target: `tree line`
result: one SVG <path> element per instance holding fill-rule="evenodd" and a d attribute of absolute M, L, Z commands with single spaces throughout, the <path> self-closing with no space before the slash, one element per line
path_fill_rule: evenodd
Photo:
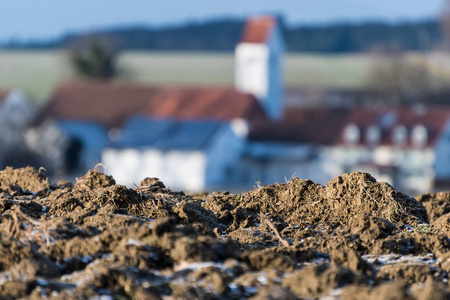
<path fill-rule="evenodd" d="M 394 23 L 376 22 L 350 23 L 339 23 L 320 25 L 294 25 L 286 26 L 281 17 L 280 18 L 287 51 L 297 52 L 339 53 L 368 51 L 381 48 L 385 49 L 393 48 L 405 50 L 427 50 L 438 46 L 442 39 L 441 25 L 438 20 L 422 20 L 411 22 Z M 112 28 L 86 33 L 74 33 L 65 35 L 57 39 L 45 41 L 10 41 L 2 44 L 2 48 L 17 49 L 54 49 L 67 47 L 84 36 L 98 36 L 112 41 L 118 50 L 162 50 L 185 51 L 232 51 L 241 36 L 245 20 L 228 18 L 201 22 L 190 22 L 185 24 L 160 27 L 151 27 L 141 26 Z"/>

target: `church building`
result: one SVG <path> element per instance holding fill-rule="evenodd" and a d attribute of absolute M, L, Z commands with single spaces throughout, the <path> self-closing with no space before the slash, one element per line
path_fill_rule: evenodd
<path fill-rule="evenodd" d="M 246 23 L 241 40 L 235 50 L 235 88 L 239 91 L 250 93 L 261 101 L 269 117 L 274 120 L 278 120 L 282 117 L 283 111 L 283 74 L 282 61 L 284 54 L 284 46 L 280 28 L 277 23 L 277 19 L 271 16 L 261 16 L 248 19 Z"/>

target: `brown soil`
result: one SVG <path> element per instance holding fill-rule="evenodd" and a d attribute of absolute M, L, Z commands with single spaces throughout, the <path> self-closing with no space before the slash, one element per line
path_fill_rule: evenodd
<path fill-rule="evenodd" d="M 41 170 L 8 168 L 0 173 L 0 299 L 97 299 L 101 296 L 111 296 L 106 299 L 290 299 L 327 297 L 333 299 L 446 299 L 450 297 L 448 278 L 450 270 L 450 193 L 426 194 L 415 199 L 397 191 L 388 184 L 377 182 L 370 174 L 360 173 L 344 174 L 332 180 L 325 187 L 296 177 L 288 182 L 259 187 L 247 193 L 233 195 L 226 192 L 215 192 L 209 195 L 193 196 L 172 192 L 157 178 L 145 178 L 138 187 L 131 189 L 116 184 L 113 178 L 93 169 L 73 184 L 69 182 L 50 183 Z"/>
<path fill-rule="evenodd" d="M 430 222 L 433 222 L 440 217 L 445 214 L 450 213 L 450 192 L 438 192 L 440 193 L 435 193 L 423 194 L 416 197 L 418 201 L 422 202 L 426 208 L 429 214 Z"/>

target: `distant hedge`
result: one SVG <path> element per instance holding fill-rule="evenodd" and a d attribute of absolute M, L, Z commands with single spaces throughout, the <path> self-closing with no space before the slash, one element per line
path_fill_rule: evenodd
<path fill-rule="evenodd" d="M 393 47 L 405 50 L 426 50 L 436 46 L 441 40 L 442 35 L 439 23 L 435 20 L 423 20 L 411 22 L 395 23 L 372 22 L 358 23 L 338 23 L 323 25 L 312 25 L 282 26 L 287 50 L 293 52 L 311 52 L 334 53 L 359 52 L 381 47 Z M 103 30 L 93 33 L 111 39 L 119 49 L 133 50 L 153 50 L 232 51 L 238 41 L 242 31 L 244 23 L 244 19 L 221 19 L 211 21 L 186 23 L 181 25 L 160 27 L 121 27 Z M 3 44 L 3 48 L 51 49 L 66 47 L 85 33 L 68 34 L 58 39 L 46 41 L 11 41 Z M 284 23 L 280 17 L 281 24 L 286 24 Z"/>

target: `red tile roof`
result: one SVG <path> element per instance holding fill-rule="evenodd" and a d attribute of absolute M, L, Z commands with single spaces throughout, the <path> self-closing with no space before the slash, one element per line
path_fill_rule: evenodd
<path fill-rule="evenodd" d="M 244 29 L 242 37 L 240 43 L 266 43 L 272 31 L 276 24 L 276 19 L 271 16 L 261 16 L 257 17 L 254 17 L 247 20 Z"/>
<path fill-rule="evenodd" d="M 230 88 L 206 88 L 180 87 L 176 88 L 140 85 L 124 83 L 97 81 L 99 82 L 72 82 L 64 84 L 57 88 L 50 100 L 45 111 L 45 116 L 68 120 L 97 121 L 107 128 L 119 127 L 132 116 L 139 115 L 146 115 L 159 118 L 184 119 L 209 119 L 230 120 L 236 118 L 252 119 L 266 117 L 260 104 L 252 95 L 238 92 Z"/>
<path fill-rule="evenodd" d="M 442 132 L 450 117 L 450 109 L 439 107 L 429 107 L 422 109 L 407 108 L 387 109 L 356 109 L 351 112 L 346 121 L 338 138 L 337 143 L 342 145 L 346 144 L 344 138 L 344 128 L 349 125 L 356 125 L 361 132 L 361 136 L 359 144 L 363 145 L 367 143 L 364 138 L 365 130 L 370 126 L 376 125 L 380 130 L 381 138 L 378 145 L 395 145 L 392 135 L 393 131 L 396 126 L 403 126 L 407 129 L 408 135 L 407 143 L 403 146 L 408 147 L 413 146 L 410 136 L 411 132 L 414 127 L 422 125 L 426 128 L 428 136 L 426 146 L 431 147 L 437 142 Z"/>
<path fill-rule="evenodd" d="M 274 141 L 286 143 L 295 143 L 300 142 L 311 143 L 321 145 L 333 145 L 337 140 L 342 127 L 348 115 L 348 110 L 340 109 L 293 109 L 291 108 L 285 111 L 284 118 L 280 121 L 276 122 L 272 121 L 262 121 L 254 122 L 249 135 L 249 139 L 255 141 Z"/>
<path fill-rule="evenodd" d="M 95 121 L 100 123 L 107 128 L 119 127 L 132 115 L 139 113 L 144 113 L 147 109 L 149 103 L 155 95 L 159 92 L 159 88 L 145 86 L 104 82 L 71 82 L 59 86 L 52 95 L 45 111 L 46 116 L 68 120 Z"/>
<path fill-rule="evenodd" d="M 357 125 L 361 135 L 358 146 L 370 146 L 365 138 L 366 130 L 371 126 L 376 125 L 380 129 L 381 137 L 377 145 L 394 145 L 393 131 L 396 126 L 404 126 L 408 133 L 408 140 L 404 147 L 412 147 L 411 132 L 414 127 L 422 125 L 427 131 L 427 139 L 426 146 L 431 147 L 436 144 L 443 130 L 450 118 L 450 109 L 434 107 L 421 110 L 410 108 L 384 109 L 357 108 L 349 109 L 286 109 L 283 120 L 276 122 L 266 120 L 252 123 L 249 139 L 253 141 L 273 141 L 291 143 L 310 143 L 322 145 L 346 145 L 344 134 L 345 128 L 349 125 Z"/>
<path fill-rule="evenodd" d="M 5 100 L 10 91 L 11 90 L 3 89 L 5 90 L 0 90 L 0 103 L 4 102 L 2 101 Z"/>
<path fill-rule="evenodd" d="M 168 118 L 172 118 L 180 120 L 197 119 L 231 120 L 237 118 L 249 120 L 260 119 L 265 119 L 265 114 L 260 104 L 256 98 L 250 94 L 237 91 L 232 88 L 183 88 L 178 87 L 174 88 L 167 88 L 157 95 L 149 106 L 148 114 L 153 117 Z"/>

